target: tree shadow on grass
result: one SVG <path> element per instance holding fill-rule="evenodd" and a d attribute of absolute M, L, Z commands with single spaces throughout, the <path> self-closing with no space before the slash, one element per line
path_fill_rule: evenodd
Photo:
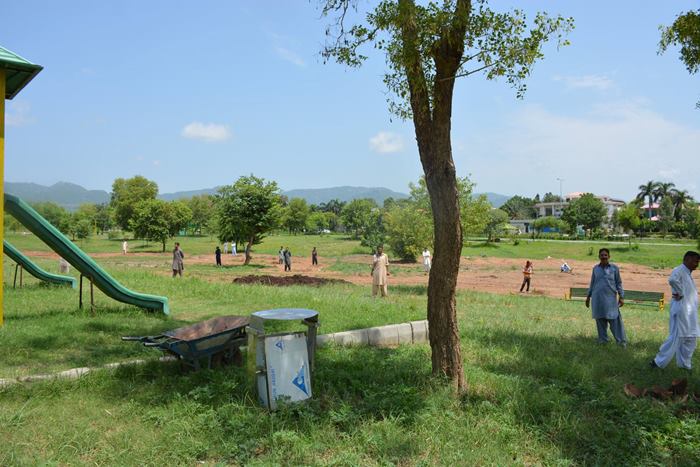
<path fill-rule="evenodd" d="M 473 329 L 466 334 L 466 341 L 476 342 L 479 352 L 498 355 L 494 358 L 484 357 L 485 362 L 477 364 L 478 369 L 495 375 L 498 385 L 504 385 L 498 404 L 508 404 L 518 422 L 554 443 L 566 458 L 573 459 L 575 463 L 599 465 L 700 464 L 700 452 L 682 441 L 684 437 L 700 435 L 700 430 L 687 431 L 674 413 L 676 405 L 670 402 L 663 404 L 647 399 L 633 400 L 624 395 L 623 388 L 627 382 L 642 387 L 650 387 L 656 384 L 668 387 L 673 378 L 688 376 L 675 369 L 650 371 L 647 364 L 658 348 L 659 342 L 637 341 L 625 350 L 613 344 L 596 345 L 595 340 L 581 336 L 559 337 L 484 329 Z M 689 378 L 689 390 L 700 391 L 700 383 L 697 378 Z M 678 437 L 676 443 L 665 439 Z"/>

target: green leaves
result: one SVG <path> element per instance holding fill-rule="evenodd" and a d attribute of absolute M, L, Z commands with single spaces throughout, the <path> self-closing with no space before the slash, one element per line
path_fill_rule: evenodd
<path fill-rule="evenodd" d="M 564 37 L 574 29 L 574 19 L 560 16 L 551 17 L 540 11 L 530 24 L 524 12 L 517 9 L 506 12 L 497 12 L 489 8 L 487 1 L 465 2 L 458 0 L 433 1 L 423 5 L 406 0 L 380 2 L 375 9 L 366 13 L 363 21 L 346 30 L 344 23 L 351 8 L 355 10 L 356 4 L 350 1 L 327 0 L 323 12 L 325 16 L 334 16 L 335 22 L 326 30 L 327 42 L 322 52 L 323 57 L 351 67 L 358 67 L 369 57 L 359 51 L 369 43 L 377 50 L 384 51 L 387 67 L 383 80 L 390 93 L 387 99 L 390 112 L 403 119 L 411 118 L 411 85 L 415 89 L 419 81 L 426 82 L 431 111 L 435 112 L 435 97 L 440 80 L 449 80 L 481 73 L 489 80 L 503 77 L 515 89 L 518 98 L 522 98 L 526 90 L 525 79 L 531 74 L 534 63 L 543 57 L 542 47 L 547 42 L 555 38 L 558 48 L 570 44 Z M 455 75 L 438 77 L 438 62 L 454 59 L 459 63 Z"/>

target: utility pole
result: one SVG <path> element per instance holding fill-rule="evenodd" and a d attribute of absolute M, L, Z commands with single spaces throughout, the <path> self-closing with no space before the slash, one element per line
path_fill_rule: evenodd
<path fill-rule="evenodd" d="M 562 183 L 565 180 L 561 178 L 559 178 L 555 179 L 559 181 L 560 189 L 560 201 L 563 202 L 564 200 L 563 198 Z"/>

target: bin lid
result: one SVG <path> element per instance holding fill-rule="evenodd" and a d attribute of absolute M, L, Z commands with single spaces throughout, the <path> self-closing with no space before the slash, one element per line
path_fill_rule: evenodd
<path fill-rule="evenodd" d="M 318 312 L 314 310 L 299 308 L 282 308 L 276 309 L 258 311 L 251 314 L 263 320 L 302 320 L 312 318 L 318 316 Z"/>

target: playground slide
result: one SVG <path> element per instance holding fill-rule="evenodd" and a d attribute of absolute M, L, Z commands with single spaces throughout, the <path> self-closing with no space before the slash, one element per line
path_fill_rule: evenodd
<path fill-rule="evenodd" d="M 74 267 L 84 276 L 88 278 L 103 292 L 108 296 L 118 301 L 143 308 L 161 311 L 165 314 L 169 314 L 168 299 L 164 297 L 134 292 L 126 288 L 113 278 L 92 259 L 74 244 L 58 230 L 26 203 L 16 196 L 5 193 L 4 200 L 4 209 Z"/>
<path fill-rule="evenodd" d="M 4 253 L 17 263 L 24 269 L 36 278 L 49 283 L 60 285 L 67 285 L 73 288 L 77 287 L 77 282 L 75 278 L 68 276 L 59 275 L 47 272 L 23 254 L 7 241 L 3 239 L 3 249 Z"/>

